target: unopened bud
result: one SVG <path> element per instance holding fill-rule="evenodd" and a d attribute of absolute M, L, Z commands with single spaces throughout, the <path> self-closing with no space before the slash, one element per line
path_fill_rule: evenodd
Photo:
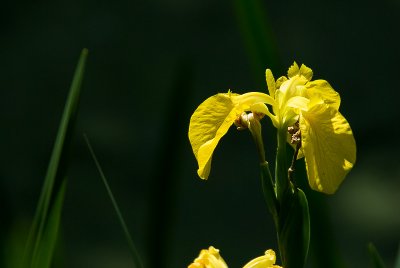
<path fill-rule="evenodd" d="M 238 116 L 234 122 L 234 123 L 237 128 L 237 130 L 244 130 L 250 127 L 249 114 L 248 114 L 244 112 L 242 114 Z"/>

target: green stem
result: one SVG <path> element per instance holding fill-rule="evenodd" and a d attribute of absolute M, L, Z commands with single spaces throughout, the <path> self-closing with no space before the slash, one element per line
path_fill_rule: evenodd
<path fill-rule="evenodd" d="M 266 202 L 268 209 L 272 216 L 276 227 L 278 230 L 278 215 L 279 207 L 277 202 L 276 195 L 273 182 L 271 173 L 270 171 L 268 162 L 264 161 L 266 162 L 260 164 L 261 172 L 261 182 L 264 198 Z"/>
<path fill-rule="evenodd" d="M 277 142 L 278 146 L 277 151 L 275 171 L 275 179 L 277 195 L 277 198 L 280 204 L 281 204 L 285 194 L 289 187 L 288 169 L 288 165 L 286 153 L 286 144 L 287 134 L 286 129 L 278 129 L 277 136 Z"/>
<path fill-rule="evenodd" d="M 253 139 L 256 145 L 257 150 L 259 158 L 260 164 L 266 163 L 265 156 L 265 151 L 262 138 L 261 139 L 261 135 L 256 135 L 251 131 Z"/>

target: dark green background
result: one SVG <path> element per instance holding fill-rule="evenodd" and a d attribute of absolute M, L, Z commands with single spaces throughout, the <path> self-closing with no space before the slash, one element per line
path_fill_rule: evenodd
<path fill-rule="evenodd" d="M 0 84 L 1 159 L 0 163 L 1 241 L 5 241 L 13 229 L 27 224 L 34 212 L 69 86 L 80 51 L 84 47 L 90 49 L 75 137 L 72 144 L 70 172 L 63 217 L 61 240 L 58 257 L 63 267 L 129 267 L 131 263 L 129 252 L 115 214 L 82 137 L 83 132 L 88 135 L 107 176 L 142 257 L 148 266 L 186 267 L 201 249 L 213 245 L 220 249 L 230 267 L 238 267 L 270 248 L 277 249 L 272 221 L 263 202 L 259 180 L 256 151 L 248 132 L 237 132 L 233 128 L 221 142 L 214 155 L 212 174 L 207 182 L 201 181 L 196 174 L 197 165 L 187 138 L 187 130 L 191 114 L 204 99 L 216 93 L 231 90 L 238 93 L 267 90 L 263 75 L 266 67 L 273 67 L 274 76 L 284 75 L 294 60 L 314 69 L 314 78 L 327 79 L 340 94 L 342 99 L 341 111 L 351 124 L 358 146 L 357 164 L 334 196 L 316 195 L 327 207 L 332 226 L 318 225 L 318 238 L 340 248 L 340 255 L 349 267 L 365 267 L 368 263 L 366 244 L 372 240 L 390 268 L 394 265 L 400 240 L 399 91 L 399 15 L 400 0 L 368 1 L 261 1 L 258 11 L 263 16 L 259 44 L 267 40 L 265 55 L 254 49 L 237 1 L 57 1 L 7 2 L 0 10 Z M 264 120 L 268 160 L 273 160 L 275 134 L 268 121 Z M 310 254 L 310 267 L 314 262 L 316 253 L 312 250 Z"/>

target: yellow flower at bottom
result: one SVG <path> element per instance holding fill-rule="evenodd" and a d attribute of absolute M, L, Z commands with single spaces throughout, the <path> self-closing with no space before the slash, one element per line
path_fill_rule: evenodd
<path fill-rule="evenodd" d="M 212 246 L 210 246 L 208 250 L 206 249 L 201 250 L 199 256 L 195 259 L 193 263 L 188 266 L 188 268 L 228 268 L 227 264 L 225 262 L 218 252 L 220 251 Z"/>
<path fill-rule="evenodd" d="M 195 259 L 193 263 L 188 266 L 188 268 L 228 268 L 228 266 L 220 255 L 218 250 L 211 245 L 208 250 L 204 249 L 200 252 L 199 256 Z M 256 258 L 247 263 L 243 268 L 282 268 L 281 266 L 275 265 L 276 257 L 275 252 L 270 249 L 265 251 L 265 255 Z"/>
<path fill-rule="evenodd" d="M 258 257 L 252 260 L 246 264 L 243 268 L 282 268 L 281 266 L 275 265 L 276 260 L 276 256 L 274 251 L 270 249 L 266 251 L 265 250 L 265 255 Z"/>

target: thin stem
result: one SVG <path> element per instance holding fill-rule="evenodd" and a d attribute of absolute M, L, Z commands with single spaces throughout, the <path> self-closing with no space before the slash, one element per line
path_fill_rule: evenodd
<path fill-rule="evenodd" d="M 105 176 L 101 167 L 94 152 L 86 135 L 87 134 L 84 134 L 84 138 L 89 150 L 91 155 L 100 174 L 100 176 L 103 182 L 116 212 L 126 238 L 132 255 L 135 266 L 136 267 L 143 267 L 142 262 L 139 255 L 137 250 L 134 244 L 131 236 L 119 208 Z"/>
<path fill-rule="evenodd" d="M 262 164 L 266 162 L 265 157 L 265 151 L 263 143 L 263 141 L 260 135 L 254 135 L 251 131 L 253 139 L 256 145 L 259 158 L 260 164 Z"/>
<path fill-rule="evenodd" d="M 292 160 L 291 165 L 288 170 L 288 177 L 291 183 L 292 182 L 294 185 L 295 183 L 293 175 L 295 170 L 295 162 L 297 159 L 299 150 L 301 146 L 301 142 L 298 142 L 296 146 Z"/>

